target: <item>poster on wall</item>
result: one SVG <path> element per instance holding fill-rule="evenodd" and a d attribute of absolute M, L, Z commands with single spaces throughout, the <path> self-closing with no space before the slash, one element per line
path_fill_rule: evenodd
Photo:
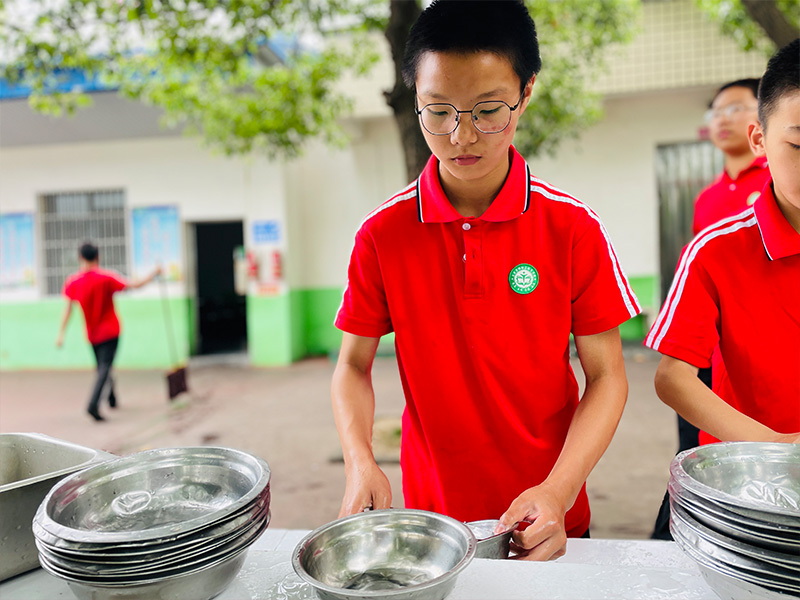
<path fill-rule="evenodd" d="M 180 220 L 177 206 L 153 206 L 132 208 L 132 250 L 133 260 L 132 269 L 134 278 L 142 278 L 150 274 L 157 265 L 162 265 L 164 278 L 169 281 L 181 281 L 182 275 Z"/>
<path fill-rule="evenodd" d="M 35 284 L 34 275 L 34 213 L 13 213 L 0 215 L 0 288 L 7 289 L 33 288 Z"/>

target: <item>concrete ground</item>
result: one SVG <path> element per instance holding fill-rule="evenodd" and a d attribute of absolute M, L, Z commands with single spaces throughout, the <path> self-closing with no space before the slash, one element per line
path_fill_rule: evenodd
<path fill-rule="evenodd" d="M 158 447 L 194 445 L 223 445 L 250 451 L 266 459 L 272 470 L 272 526 L 282 528 L 312 529 L 336 518 L 345 484 L 338 439 L 330 407 L 329 388 L 334 365 L 329 358 L 308 359 L 284 368 L 252 368 L 236 357 L 206 357 L 192 360 L 188 368 L 190 392 L 171 402 L 167 401 L 165 373 L 152 371 L 123 371 L 116 373 L 119 407 L 115 410 L 100 406 L 108 421 L 96 423 L 84 412 L 93 372 L 5 372 L 0 375 L 0 432 L 36 432 L 121 455 Z M 648 538 L 668 479 L 668 466 L 677 446 L 675 415 L 656 398 L 652 383 L 659 356 L 637 345 L 624 349 L 630 388 L 628 404 L 614 440 L 587 483 L 593 513 L 592 536 L 599 538 Z M 394 357 L 378 357 L 372 375 L 377 397 L 376 417 L 381 435 L 398 427 L 404 401 Z M 403 506 L 397 450 L 382 441 L 376 451 L 394 490 L 393 506 Z M 572 362 L 580 381 L 581 377 L 577 360 Z"/>

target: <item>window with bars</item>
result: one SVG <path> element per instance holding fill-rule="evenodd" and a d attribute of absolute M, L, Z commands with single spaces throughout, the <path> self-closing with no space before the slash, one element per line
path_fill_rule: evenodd
<path fill-rule="evenodd" d="M 101 266 L 127 275 L 127 234 L 124 191 L 120 190 L 95 191 L 47 194 L 42 197 L 40 214 L 43 266 L 43 276 L 46 294 L 60 294 L 67 277 L 78 270 L 78 249 L 83 242 L 89 241 L 98 246 Z"/>

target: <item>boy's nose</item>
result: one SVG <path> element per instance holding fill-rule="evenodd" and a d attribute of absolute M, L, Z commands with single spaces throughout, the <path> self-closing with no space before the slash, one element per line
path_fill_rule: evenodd
<path fill-rule="evenodd" d="M 471 115 L 467 114 L 461 116 L 460 114 L 456 128 L 451 134 L 451 143 L 454 145 L 459 145 L 463 146 L 473 143 L 477 140 L 478 131 L 474 126 L 472 122 Z"/>

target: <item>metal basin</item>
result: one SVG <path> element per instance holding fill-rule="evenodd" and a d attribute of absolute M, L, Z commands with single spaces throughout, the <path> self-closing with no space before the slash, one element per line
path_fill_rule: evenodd
<path fill-rule="evenodd" d="M 764 514 L 764 519 L 769 519 L 769 515 L 781 515 L 800 523 L 800 444 L 790 444 L 747 442 L 727 442 L 707 445 L 680 453 L 671 463 L 671 476 L 678 485 L 701 497 Z"/>
<path fill-rule="evenodd" d="M 68 477 L 52 489 L 40 506 L 35 518 L 42 528 L 54 536 L 70 542 L 102 544 L 126 543 L 167 539 L 205 527 L 253 502 L 265 489 L 269 482 L 270 472 L 266 462 L 252 455 L 229 448 L 190 447 L 153 450 L 110 461 Z"/>
<path fill-rule="evenodd" d="M 510 543 L 513 532 L 513 529 L 503 533 L 495 534 L 494 529 L 499 524 L 499 520 L 493 519 L 476 521 L 466 523 L 476 537 L 477 541 L 475 558 L 498 559 L 504 559 L 508 557 L 510 550 Z"/>
<path fill-rule="evenodd" d="M 443 600 L 452 589 L 458 575 L 473 559 L 476 549 L 476 538 L 466 525 L 448 517 L 427 511 L 403 509 L 389 509 L 361 513 L 340 519 L 317 529 L 306 536 L 295 548 L 292 558 L 292 566 L 299 577 L 311 585 L 322 600 L 354 600 L 382 598 L 396 600 Z"/>
<path fill-rule="evenodd" d="M 0 524 L 0 581 L 39 566 L 34 540 L 30 524 L 38 507 L 54 484 L 68 475 L 91 465 L 114 458 L 111 454 L 40 434 L 29 433 L 0 434 Z"/>

